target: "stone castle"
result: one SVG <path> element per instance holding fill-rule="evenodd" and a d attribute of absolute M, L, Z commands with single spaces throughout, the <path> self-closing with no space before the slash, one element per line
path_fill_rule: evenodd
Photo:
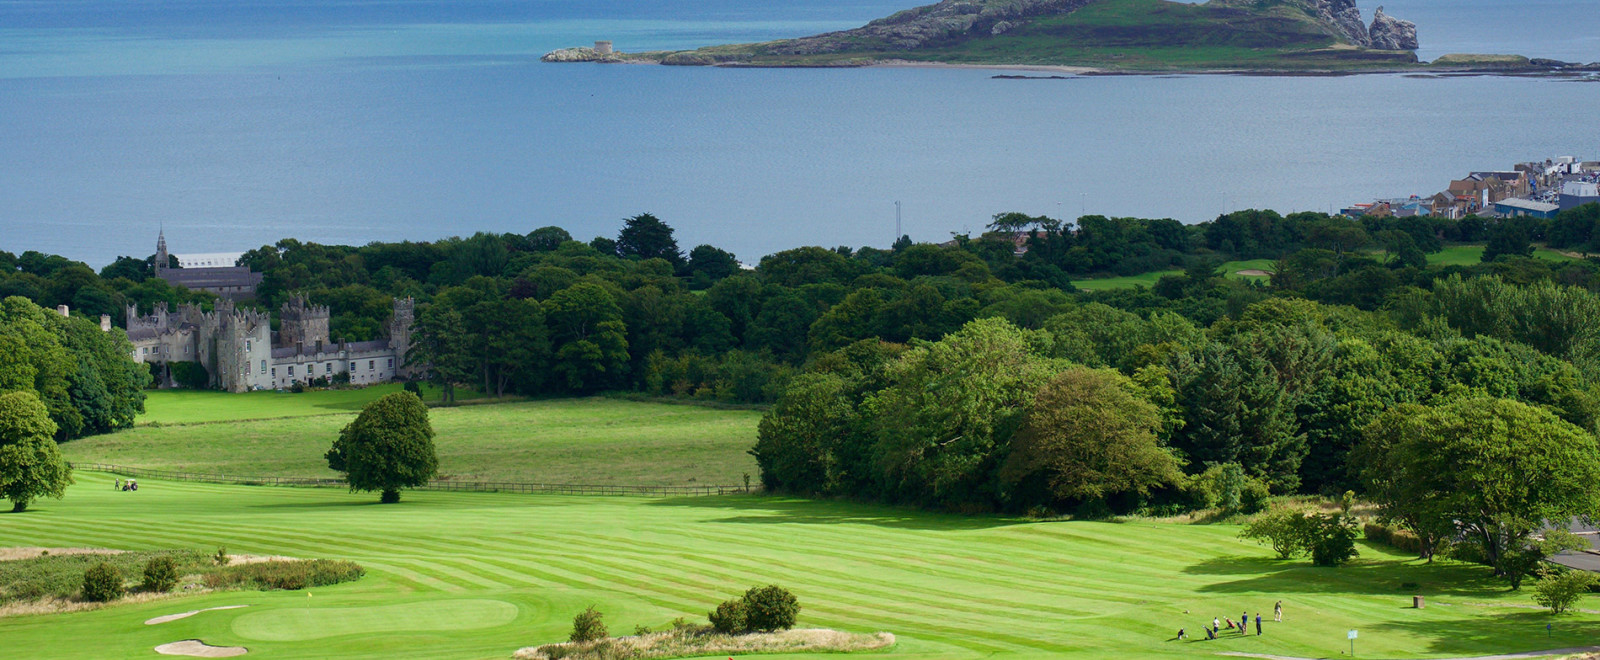
<path fill-rule="evenodd" d="M 369 385 L 411 376 L 404 361 L 410 342 L 414 313 L 414 299 L 396 299 L 387 339 L 359 342 L 330 342 L 329 307 L 306 304 L 301 298 L 285 303 L 279 311 L 279 330 L 273 333 L 269 315 L 261 311 L 236 309 L 231 299 L 219 298 L 210 313 L 193 304 L 179 305 L 176 311 L 170 311 L 166 303 L 157 303 L 148 315 L 140 316 L 136 305 L 127 307 L 127 334 L 134 347 L 134 360 L 165 365 L 176 362 L 199 362 L 209 374 L 209 386 L 231 392 L 285 388 L 319 379 L 331 381 L 345 373 L 352 385 Z"/>

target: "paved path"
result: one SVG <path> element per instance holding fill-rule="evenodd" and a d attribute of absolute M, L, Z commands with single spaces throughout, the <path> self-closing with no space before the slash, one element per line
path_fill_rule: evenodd
<path fill-rule="evenodd" d="M 1440 660 L 1517 660 L 1522 659 L 1593 652 L 1600 652 L 1600 646 L 1587 646 L 1507 654 L 1437 659 Z M 1328 658 L 1306 658 L 1290 656 L 1236 652 L 1224 652 L 1218 654 L 1225 656 L 1255 658 L 1267 660 L 1328 660 Z"/>

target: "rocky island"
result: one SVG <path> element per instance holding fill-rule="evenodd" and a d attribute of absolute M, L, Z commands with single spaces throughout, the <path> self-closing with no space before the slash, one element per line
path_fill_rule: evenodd
<path fill-rule="evenodd" d="M 647 62 L 674 65 L 806 67 L 924 64 L 1076 67 L 1114 73 L 1195 71 L 1298 73 L 1437 70 L 1442 71 L 1503 71 L 1575 67 L 1566 63 L 1533 61 L 1515 56 L 1450 55 L 1435 66 L 1418 62 L 1418 26 L 1377 9 L 1368 24 L 1353 0 L 1214 0 L 1201 4 L 1154 0 L 946 0 L 902 11 L 855 29 L 763 43 L 710 46 L 693 50 L 625 53 L 583 48 L 556 50 L 542 58 L 548 62 Z"/>

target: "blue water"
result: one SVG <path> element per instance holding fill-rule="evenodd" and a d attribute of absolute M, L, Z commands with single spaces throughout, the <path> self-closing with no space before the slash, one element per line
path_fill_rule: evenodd
<path fill-rule="evenodd" d="M 288 236 L 343 244 L 562 225 L 581 238 L 616 232 L 622 217 L 649 210 L 676 226 L 685 247 L 711 241 L 749 259 L 799 244 L 884 245 L 893 237 L 894 201 L 903 201 L 906 232 L 923 241 L 978 229 L 996 212 L 1012 210 L 1072 217 L 1081 212 L 1201 219 L 1232 208 L 1324 209 L 1377 196 L 1433 193 L 1462 172 L 1566 153 L 1600 159 L 1600 134 L 1592 125 L 1600 84 L 1494 77 L 1422 80 L 1395 76 L 1332 78 L 1126 77 L 1044 81 L 994 81 L 988 71 L 953 69 L 736 70 L 620 65 L 543 65 L 538 54 L 607 37 L 630 51 L 794 36 L 853 26 L 906 6 L 891 2 L 576 1 L 508 2 L 205 2 L 0 0 L 0 250 L 47 250 L 102 265 L 118 254 L 148 254 L 161 226 L 179 253 L 242 250 Z M 1386 1 L 1388 12 L 1421 23 L 1424 58 L 1447 52 L 1498 51 L 1583 61 L 1600 60 L 1600 15 L 1589 0 Z"/>

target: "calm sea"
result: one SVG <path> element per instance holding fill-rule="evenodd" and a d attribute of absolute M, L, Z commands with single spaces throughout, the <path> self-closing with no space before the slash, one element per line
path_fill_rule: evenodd
<path fill-rule="evenodd" d="M 624 65 L 544 65 L 536 57 L 553 48 L 611 39 L 628 51 L 796 36 L 857 25 L 917 1 L 727 0 L 340 1 L 0 0 L 0 249 L 57 252 L 100 266 L 120 254 L 148 255 L 162 226 L 176 252 L 237 251 L 289 237 L 346 244 L 561 225 L 580 238 L 614 234 L 623 217 L 649 210 L 675 226 L 685 247 L 709 241 L 749 259 L 799 244 L 884 245 L 893 239 L 896 201 L 902 202 L 905 232 L 922 241 L 980 229 L 993 213 L 1012 210 L 1070 217 L 1082 212 L 1201 220 L 1232 208 L 1323 209 L 1375 197 L 1434 193 L 1459 173 L 1555 155 L 1600 156 L 1600 83 L 1493 77 L 1438 79 L 1374 76 L 1336 78 L 1124 77 L 1015 81 L 965 69 L 732 70 Z M 1388 0 L 1386 11 L 1421 24 L 1425 59 L 1449 52 L 1506 52 L 1581 61 L 1600 61 L 1600 15 L 1592 0 Z"/>

